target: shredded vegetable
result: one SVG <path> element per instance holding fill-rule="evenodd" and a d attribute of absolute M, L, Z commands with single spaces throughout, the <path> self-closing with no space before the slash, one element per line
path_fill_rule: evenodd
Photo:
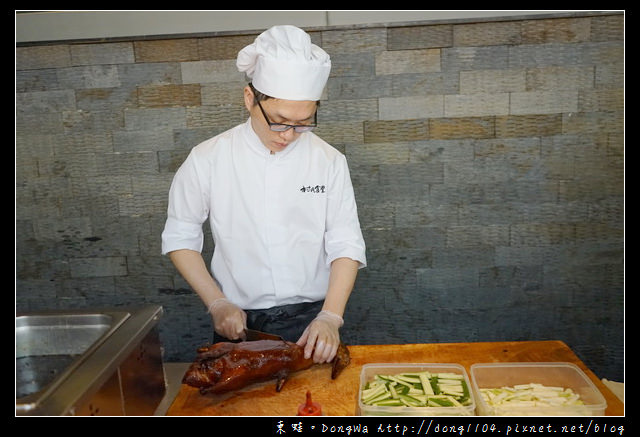
<path fill-rule="evenodd" d="M 492 407 L 557 407 L 575 406 L 584 405 L 579 395 L 574 392 L 569 388 L 550 386 L 534 383 L 523 384 L 510 387 L 492 388 L 483 388 L 479 390 L 482 397 Z"/>

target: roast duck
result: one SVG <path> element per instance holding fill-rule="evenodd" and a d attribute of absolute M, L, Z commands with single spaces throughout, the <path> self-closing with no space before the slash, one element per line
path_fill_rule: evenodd
<path fill-rule="evenodd" d="M 227 342 L 222 342 L 202 347 L 197 350 L 197 357 L 187 370 L 182 382 L 190 386 L 198 388 L 201 394 L 213 393 L 218 394 L 240 389 L 254 383 L 276 379 L 276 392 L 280 391 L 289 374 L 309 368 L 314 364 L 312 358 L 304 359 L 304 348 L 293 342 L 282 340 L 256 340 L 237 343 Z M 345 345 L 341 344 L 332 363 L 331 379 L 335 379 L 339 374 L 350 362 L 349 351 Z"/>

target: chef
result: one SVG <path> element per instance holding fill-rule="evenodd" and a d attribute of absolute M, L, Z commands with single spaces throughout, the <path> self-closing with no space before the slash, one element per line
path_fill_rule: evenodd
<path fill-rule="evenodd" d="M 304 347 L 305 356 L 319 363 L 332 361 L 340 341 L 339 330 L 343 323 L 343 314 L 359 269 L 366 266 L 365 245 L 359 223 L 354 193 L 345 156 L 311 132 L 316 127 L 318 102 L 327 81 L 331 66 L 329 54 L 311 42 L 309 35 L 297 27 L 284 25 L 267 29 L 237 55 L 237 67 L 250 81 L 243 91 L 245 105 L 250 115 L 247 121 L 194 147 L 175 175 L 169 192 L 168 215 L 162 237 L 162 253 L 168 255 L 179 272 L 201 298 L 212 317 L 215 341 L 244 339 L 246 327 L 277 334 Z M 201 253 L 203 242 L 203 224 L 208 218 L 215 246 L 209 272 Z"/>

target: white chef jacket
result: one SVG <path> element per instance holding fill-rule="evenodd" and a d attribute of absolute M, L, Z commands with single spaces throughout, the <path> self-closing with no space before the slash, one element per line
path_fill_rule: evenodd
<path fill-rule="evenodd" d="M 365 245 L 360 226 L 353 189 L 345 156 L 311 132 L 303 133 L 282 152 L 271 154 L 255 133 L 249 121 L 195 146 L 174 177 L 169 193 L 168 216 L 162 236 L 162 254 L 183 248 L 201 252 L 203 245 L 202 225 L 208 217 L 215 245 L 211 266 L 213 275 L 230 301 L 245 309 L 259 309 L 288 304 L 317 301 L 325 298 L 328 287 L 331 261 L 345 256 L 359 262 L 359 267 L 366 266 Z"/>

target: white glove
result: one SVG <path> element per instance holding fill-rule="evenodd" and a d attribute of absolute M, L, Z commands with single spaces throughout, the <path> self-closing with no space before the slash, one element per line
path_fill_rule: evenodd
<path fill-rule="evenodd" d="M 307 327 L 296 344 L 304 347 L 304 355 L 306 359 L 310 358 L 312 353 L 314 362 L 318 363 L 329 362 L 335 357 L 340 342 L 339 329 L 344 323 L 343 318 L 332 312 L 323 309 L 312 322 Z"/>
<path fill-rule="evenodd" d="M 231 340 L 235 340 L 240 338 L 244 339 L 246 327 L 246 321 L 247 315 L 241 308 L 224 298 L 219 298 L 209 305 L 208 311 L 211 315 L 213 319 L 215 332 Z"/>

